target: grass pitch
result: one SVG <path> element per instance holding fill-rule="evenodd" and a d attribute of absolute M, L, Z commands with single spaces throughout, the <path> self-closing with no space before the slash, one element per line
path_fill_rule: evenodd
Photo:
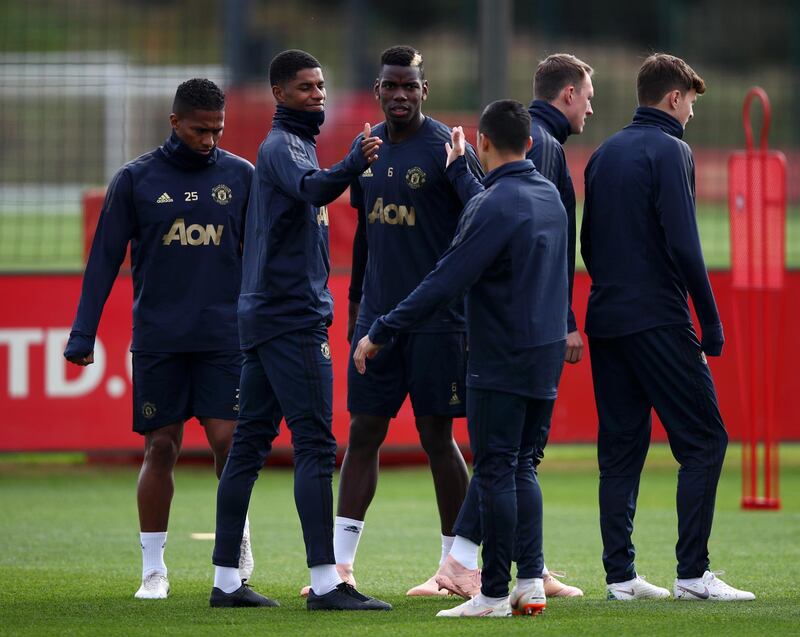
<path fill-rule="evenodd" d="M 545 496 L 545 553 L 550 569 L 568 571 L 568 581 L 585 589 L 584 599 L 550 599 L 544 616 L 491 621 L 436 619 L 436 611 L 456 604 L 459 600 L 406 598 L 405 590 L 432 575 L 439 555 L 439 533 L 431 479 L 426 469 L 383 470 L 359 550 L 356 573 L 360 589 L 390 601 L 396 609 L 389 613 L 308 613 L 297 593 L 307 580 L 302 540 L 292 498 L 292 474 L 286 470 L 266 470 L 256 485 L 250 513 L 256 566 L 253 582 L 256 589 L 281 601 L 279 609 L 210 609 L 207 600 L 212 585 L 211 542 L 191 539 L 191 533 L 213 532 L 215 483 L 211 467 L 182 467 L 178 470 L 167 552 L 173 594 L 165 601 L 142 601 L 132 598 L 141 576 L 135 500 L 136 468 L 70 464 L 70 457 L 49 458 L 0 456 L 0 538 L 0 635 L 347 635 L 478 635 L 482 637 L 549 632 L 555 635 L 757 635 L 800 634 L 800 446 L 784 445 L 781 450 L 781 512 L 744 512 L 739 509 L 739 448 L 731 449 L 720 486 L 711 549 L 712 567 L 726 570 L 725 580 L 758 594 L 755 603 L 609 602 L 605 600 L 596 497 L 597 477 L 593 446 L 552 446 L 542 467 L 541 480 Z M 653 582 L 670 588 L 674 577 L 675 509 L 675 464 L 664 445 L 652 448 L 641 486 L 635 536 L 638 572 Z"/>

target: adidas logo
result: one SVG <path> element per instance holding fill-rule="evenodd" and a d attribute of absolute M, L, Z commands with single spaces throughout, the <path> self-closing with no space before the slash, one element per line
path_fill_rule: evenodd
<path fill-rule="evenodd" d="M 170 203 L 174 202 L 173 201 L 173 200 L 168 193 L 164 192 L 156 201 L 157 204 Z"/>
<path fill-rule="evenodd" d="M 363 177 L 372 177 L 373 175 L 372 170 L 371 172 L 371 167 L 368 167 L 362 174 Z"/>
<path fill-rule="evenodd" d="M 342 530 L 358 534 L 360 534 L 360 531 L 358 527 L 354 525 L 349 525 L 351 526 L 347 526 Z"/>

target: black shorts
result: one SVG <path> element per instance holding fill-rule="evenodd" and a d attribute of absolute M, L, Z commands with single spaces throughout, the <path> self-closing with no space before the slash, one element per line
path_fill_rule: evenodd
<path fill-rule="evenodd" d="M 359 340 L 368 333 L 368 328 L 357 326 L 352 340 L 348 370 L 348 410 L 353 414 L 380 416 L 392 418 L 396 416 L 406 397 L 410 397 L 415 416 L 465 417 L 466 392 L 465 387 L 466 365 L 466 336 L 463 332 L 443 333 L 401 333 L 384 346 L 375 357 L 367 361 L 366 374 L 359 374 L 351 357 Z"/>
<path fill-rule="evenodd" d="M 133 352 L 133 430 L 141 434 L 175 423 L 181 423 L 192 417 L 235 420 L 239 412 L 238 389 L 243 356 L 239 350 L 181 353 L 163 352 Z"/>

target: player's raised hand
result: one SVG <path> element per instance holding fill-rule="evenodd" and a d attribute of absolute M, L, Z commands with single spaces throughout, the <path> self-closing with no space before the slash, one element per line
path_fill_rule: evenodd
<path fill-rule="evenodd" d="M 445 150 L 447 154 L 446 167 L 448 166 L 459 157 L 465 155 L 466 146 L 465 137 L 461 126 L 451 128 L 451 139 L 452 145 L 449 143 L 445 143 Z"/>
<path fill-rule="evenodd" d="M 366 359 L 374 357 L 382 347 L 382 345 L 378 345 L 371 342 L 368 335 L 366 335 L 359 341 L 353 356 L 354 361 L 357 371 L 361 374 L 365 374 L 366 370 Z"/>
<path fill-rule="evenodd" d="M 378 137 L 371 136 L 371 127 L 369 123 L 365 123 L 364 127 L 363 136 L 361 143 L 361 151 L 367 162 L 371 164 L 379 158 L 377 152 L 383 140 Z"/>

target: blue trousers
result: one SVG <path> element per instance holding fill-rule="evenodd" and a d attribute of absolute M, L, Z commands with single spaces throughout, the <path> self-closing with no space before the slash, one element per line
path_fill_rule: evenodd
<path fill-rule="evenodd" d="M 652 329 L 620 338 L 589 338 L 595 398 L 599 419 L 598 443 L 600 524 L 603 543 L 603 559 L 607 583 L 618 583 L 635 577 L 635 550 L 631 539 L 641 473 L 649 446 L 651 431 L 651 413 L 654 408 L 666 430 L 672 453 L 680 465 L 677 488 L 678 540 L 676 546 L 678 578 L 700 577 L 709 566 L 708 546 L 714 511 L 716 492 L 728 439 L 719 410 L 712 378 L 694 330 L 688 325 Z"/>
<path fill-rule="evenodd" d="M 467 388 L 467 416 L 474 471 L 466 506 L 474 506 L 476 493 L 483 549 L 482 593 L 491 597 L 502 597 L 508 595 L 511 561 L 517 561 L 519 578 L 541 577 L 543 565 L 542 554 L 541 495 L 534 467 L 535 448 L 550 424 L 554 400 L 539 400 L 504 392 Z"/>
<path fill-rule="evenodd" d="M 336 441 L 332 433 L 332 369 L 326 329 L 322 327 L 283 335 L 245 352 L 240 385 L 240 412 L 230 452 L 218 486 L 215 547 L 212 560 L 215 565 L 237 568 L 244 523 L 254 483 L 270 452 L 283 415 L 291 432 L 294 452 L 294 497 L 301 523 L 308 565 L 334 564 L 332 476 L 335 464 Z"/>
<path fill-rule="evenodd" d="M 528 578 L 540 578 L 544 567 L 543 548 L 543 500 L 540 486 L 537 480 L 523 482 L 522 487 L 517 490 L 518 511 L 523 511 L 524 522 L 522 532 L 530 532 L 534 542 L 535 559 L 530 558 L 526 561 L 517 548 L 522 542 L 515 543 L 514 560 L 517 564 L 519 577 Z M 476 544 L 481 544 L 483 540 L 477 480 L 471 480 L 463 503 L 454 527 L 454 533 L 471 541 Z M 544 456 L 544 450 L 546 446 L 552 421 L 549 417 L 546 422 L 541 424 L 533 455 L 531 459 L 534 476 L 538 478 L 538 467 Z M 525 525 L 531 525 L 528 531 Z"/>

